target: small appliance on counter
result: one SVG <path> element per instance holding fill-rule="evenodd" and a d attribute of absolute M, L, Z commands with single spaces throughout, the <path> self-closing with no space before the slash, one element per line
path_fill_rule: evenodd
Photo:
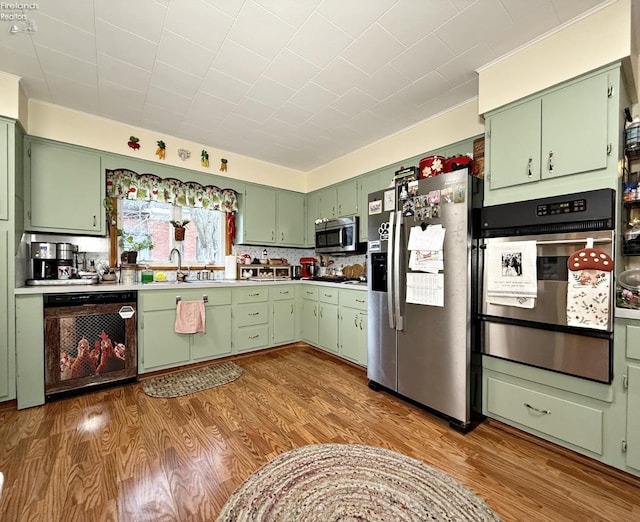
<path fill-rule="evenodd" d="M 31 244 L 32 278 L 26 280 L 26 286 L 69 285 L 74 284 L 79 285 L 96 284 L 100 281 L 97 272 L 82 272 L 78 270 L 78 255 L 77 246 L 70 243 L 35 242 Z"/>
<path fill-rule="evenodd" d="M 38 280 L 57 279 L 57 268 L 56 247 L 56 243 L 42 242 L 36 242 L 31 244 L 31 255 L 33 279 Z"/>
<path fill-rule="evenodd" d="M 309 279 L 313 278 L 316 274 L 316 259 L 312 257 L 303 257 L 299 259 L 301 270 L 301 279 Z"/>

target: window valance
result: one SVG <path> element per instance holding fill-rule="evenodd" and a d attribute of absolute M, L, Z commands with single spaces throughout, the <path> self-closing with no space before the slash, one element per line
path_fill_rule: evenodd
<path fill-rule="evenodd" d="M 173 178 L 161 178 L 152 174 L 139 174 L 133 171 L 125 169 L 110 170 L 106 169 L 106 193 L 108 197 L 165 202 L 180 206 L 218 210 L 223 212 L 232 213 L 238 211 L 237 194 L 233 189 L 221 189 L 212 185 L 202 185 L 196 182 L 186 182 Z"/>

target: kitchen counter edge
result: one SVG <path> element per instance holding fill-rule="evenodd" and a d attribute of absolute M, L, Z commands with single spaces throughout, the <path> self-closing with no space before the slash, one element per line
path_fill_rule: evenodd
<path fill-rule="evenodd" d="M 173 290 L 179 288 L 222 288 L 273 285 L 288 285 L 301 283 L 307 285 L 337 287 L 362 291 L 366 291 L 368 286 L 364 285 L 337 283 L 320 281 L 298 280 L 251 281 L 243 280 L 229 280 L 218 282 L 195 282 L 183 283 L 169 282 L 163 283 L 157 282 L 144 284 L 140 283 L 130 284 L 94 284 L 80 285 L 26 286 L 14 288 L 14 295 L 26 295 L 72 293 L 132 291 L 142 291 Z"/>

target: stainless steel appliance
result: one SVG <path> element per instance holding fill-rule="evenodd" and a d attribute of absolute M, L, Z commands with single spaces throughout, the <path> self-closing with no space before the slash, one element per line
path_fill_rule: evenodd
<path fill-rule="evenodd" d="M 482 209 L 480 233 L 483 239 L 484 262 L 481 297 L 482 302 L 480 315 L 484 354 L 562 373 L 607 383 L 612 381 L 613 307 L 614 284 L 612 280 L 602 308 L 606 316 L 603 328 L 569 326 L 567 318 L 568 261 L 570 254 L 583 249 L 591 239 L 594 247 L 614 258 L 614 236 L 615 192 L 610 189 L 598 190 L 487 207 Z M 487 294 L 490 270 L 486 252 L 493 244 L 502 249 L 508 248 L 509 242 L 535 241 L 535 263 L 537 278 L 534 306 L 530 308 L 511 305 L 495 304 Z"/>
<path fill-rule="evenodd" d="M 42 242 L 33 242 L 31 246 L 32 272 L 33 279 L 37 280 L 56 279 L 57 275 L 56 243 Z"/>
<path fill-rule="evenodd" d="M 135 380 L 137 373 L 137 330 L 136 309 L 137 293 L 132 291 L 44 294 L 45 364 L 45 393 L 47 400 L 60 396 L 77 393 L 106 386 Z"/>
<path fill-rule="evenodd" d="M 373 389 L 383 387 L 420 404 L 448 419 L 451 426 L 461 430 L 469 429 L 471 420 L 471 351 L 475 332 L 472 328 L 472 297 L 476 273 L 475 259 L 477 250 L 472 248 L 472 211 L 482 203 L 482 181 L 468 175 L 465 169 L 417 181 L 400 193 L 407 196 L 405 200 L 396 200 L 396 188 L 369 194 L 368 249 L 367 277 L 368 287 L 368 378 Z M 445 230 L 441 253 L 408 251 L 413 227 L 427 232 L 430 225 L 441 225 Z M 444 265 L 433 273 L 409 268 L 410 256 L 419 254 L 441 259 Z"/>
<path fill-rule="evenodd" d="M 351 216 L 333 219 L 322 219 L 317 221 L 315 225 L 315 249 L 317 253 L 342 254 L 351 254 L 363 251 L 359 244 L 359 216 Z"/>

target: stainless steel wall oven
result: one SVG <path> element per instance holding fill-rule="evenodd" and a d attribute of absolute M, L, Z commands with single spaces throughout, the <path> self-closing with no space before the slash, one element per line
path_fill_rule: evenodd
<path fill-rule="evenodd" d="M 482 208 L 479 234 L 483 240 L 483 274 L 480 291 L 480 322 L 483 354 L 605 383 L 612 382 L 613 313 L 614 291 L 613 276 L 601 306 L 604 323 L 597 328 L 568 325 L 567 310 L 569 275 L 567 261 L 572 254 L 590 245 L 614 259 L 615 192 L 611 188 Z M 499 304 L 500 300 L 488 298 L 489 272 L 487 250 L 494 245 L 505 250 L 505 243 L 535 241 L 536 289 L 535 305 L 531 307 Z"/>
<path fill-rule="evenodd" d="M 137 373 L 137 342 L 136 309 L 137 293 L 132 290 L 111 292 L 44 294 L 45 351 L 45 395 L 47 400 L 96 388 L 135 380 Z"/>

